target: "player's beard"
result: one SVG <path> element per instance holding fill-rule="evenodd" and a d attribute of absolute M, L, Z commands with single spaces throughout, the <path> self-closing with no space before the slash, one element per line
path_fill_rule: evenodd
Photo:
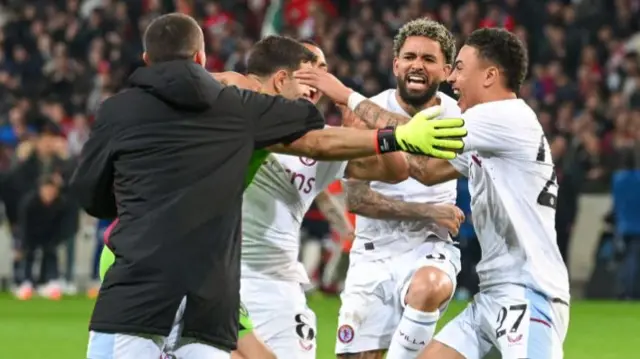
<path fill-rule="evenodd" d="M 439 81 L 429 81 L 432 79 L 426 78 L 427 86 L 425 90 L 418 92 L 409 90 L 407 86 L 408 77 L 413 74 L 411 73 L 404 76 L 404 78 L 400 76 L 396 76 L 397 87 L 401 98 L 405 103 L 418 111 L 434 97 L 439 88 Z"/>

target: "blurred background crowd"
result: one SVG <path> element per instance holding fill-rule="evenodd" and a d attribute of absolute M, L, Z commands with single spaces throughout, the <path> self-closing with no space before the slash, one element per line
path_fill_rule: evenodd
<path fill-rule="evenodd" d="M 74 265 L 78 232 L 95 237 L 99 253 L 100 233 L 108 223 L 95 224 L 82 216 L 66 186 L 76 158 L 89 135 L 91 121 L 100 102 L 125 86 L 128 75 L 141 64 L 141 33 L 151 19 L 164 12 L 182 11 L 199 19 L 205 33 L 208 57 L 207 68 L 212 72 L 228 70 L 243 72 L 248 49 L 262 36 L 273 33 L 314 40 L 326 53 L 331 71 L 349 86 L 369 96 L 394 86 L 392 39 L 397 29 L 411 19 L 427 16 L 446 24 L 457 36 L 459 45 L 477 27 L 504 27 L 518 35 L 530 50 L 530 75 L 520 94 L 537 112 L 552 149 L 560 185 L 557 219 L 558 243 L 566 260 L 577 215 L 590 208 L 579 208 L 579 196 L 584 193 L 610 193 L 614 201 L 597 248 L 595 268 L 586 294 L 601 297 L 640 298 L 640 157 L 640 0 L 268 0 L 0 0 L 0 200 L 5 206 L 0 219 L 10 234 L 11 254 L 14 286 L 38 287 L 40 294 L 56 298 L 62 292 L 75 293 Z M 460 281 L 462 297 L 477 290 L 472 269 L 480 254 L 472 226 L 466 223 L 461 235 L 465 267 Z M 323 104 L 329 124 L 340 123 L 339 113 L 328 103 Z M 463 181 L 459 187 L 459 205 L 468 212 L 468 194 Z M 308 236 L 331 244 L 328 230 Z M 336 287 L 327 282 L 322 288 Z M 311 221 L 319 220 L 315 212 Z"/>

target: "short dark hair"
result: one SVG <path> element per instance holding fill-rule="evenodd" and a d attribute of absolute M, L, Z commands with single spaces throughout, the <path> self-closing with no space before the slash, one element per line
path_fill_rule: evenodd
<path fill-rule="evenodd" d="M 299 42 L 291 38 L 282 36 L 268 36 L 255 44 L 251 49 L 247 63 L 247 72 L 260 77 L 269 76 L 280 70 L 285 70 L 291 73 L 299 68 L 301 63 L 316 62 L 318 57 Z"/>
<path fill-rule="evenodd" d="M 202 50 L 204 39 L 202 31 L 196 20 L 187 15 L 179 13 L 170 13 L 158 17 L 151 21 L 145 31 L 143 39 L 144 49 L 150 62 L 155 63 L 177 60 L 187 60 L 192 58 L 196 52 Z"/>
<path fill-rule="evenodd" d="M 316 42 L 311 39 L 305 38 L 301 38 L 303 39 L 298 39 L 298 42 L 302 43 L 300 44 L 305 44 L 310 45 L 315 47 L 320 48 L 320 47 Z"/>
<path fill-rule="evenodd" d="M 524 81 L 527 74 L 528 62 L 528 56 L 527 51 L 524 45 L 517 36 L 504 29 L 494 28 L 482 28 L 474 31 L 468 38 L 464 44 L 475 48 L 481 58 L 494 64 L 500 68 L 506 78 L 505 83 L 506 87 L 511 90 L 517 92 Z"/>

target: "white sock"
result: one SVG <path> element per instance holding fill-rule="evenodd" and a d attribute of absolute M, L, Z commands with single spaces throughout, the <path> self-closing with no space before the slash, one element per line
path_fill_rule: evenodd
<path fill-rule="evenodd" d="M 402 318 L 394 334 L 387 354 L 385 359 L 415 359 L 432 338 L 440 315 L 439 310 L 432 312 L 423 312 L 406 305 Z"/>

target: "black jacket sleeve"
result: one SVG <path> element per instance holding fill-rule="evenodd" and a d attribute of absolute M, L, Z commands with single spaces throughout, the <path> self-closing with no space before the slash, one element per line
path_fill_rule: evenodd
<path fill-rule="evenodd" d="M 311 130 L 324 128 L 325 123 L 323 116 L 317 108 L 309 101 L 302 99 L 294 101 L 288 100 L 281 96 L 271 96 L 245 90 L 241 90 L 242 102 L 243 107 L 249 111 L 254 128 L 254 140 L 256 149 L 267 147 L 279 143 L 290 143 L 298 139 Z"/>
<path fill-rule="evenodd" d="M 113 155 L 111 145 L 112 132 L 109 123 L 111 114 L 108 110 L 107 102 L 105 102 L 98 111 L 90 137 L 83 147 L 76 170 L 71 179 L 71 189 L 80 206 L 90 215 L 99 218 L 115 218 L 117 214 L 116 200 L 113 191 Z"/>

